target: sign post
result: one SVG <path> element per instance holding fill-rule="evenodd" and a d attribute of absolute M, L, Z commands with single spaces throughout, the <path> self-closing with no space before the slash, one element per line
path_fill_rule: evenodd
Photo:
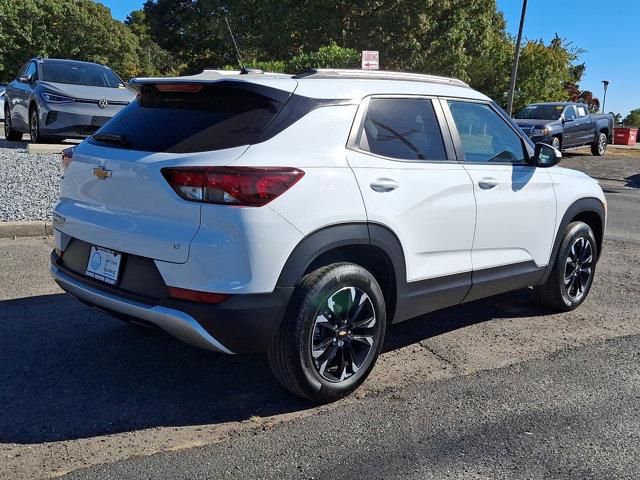
<path fill-rule="evenodd" d="M 362 51 L 362 64 L 361 68 L 364 70 L 379 70 L 379 51 Z"/>

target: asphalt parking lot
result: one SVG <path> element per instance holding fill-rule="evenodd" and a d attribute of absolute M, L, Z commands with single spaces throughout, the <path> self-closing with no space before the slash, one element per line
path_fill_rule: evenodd
<path fill-rule="evenodd" d="M 556 315 L 536 305 L 527 289 L 443 310 L 390 328 L 381 360 L 362 389 L 350 398 L 321 408 L 293 397 L 278 386 L 261 356 L 226 356 L 190 348 L 161 333 L 129 327 L 81 305 L 57 288 L 48 275 L 48 257 L 53 244 L 48 238 L 0 239 L 0 452 L 0 478 L 17 479 L 58 477 L 69 473 L 69 478 L 354 478 L 640 478 L 640 157 L 611 155 L 601 158 L 572 152 L 561 165 L 582 170 L 600 179 L 609 202 L 609 221 L 604 252 L 589 299 L 578 311 Z"/>

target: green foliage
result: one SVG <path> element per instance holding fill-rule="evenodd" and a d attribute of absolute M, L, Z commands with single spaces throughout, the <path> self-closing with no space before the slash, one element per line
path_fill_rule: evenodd
<path fill-rule="evenodd" d="M 274 72 L 296 73 L 311 67 L 340 68 L 359 68 L 361 50 L 380 50 L 382 69 L 410 71 L 458 77 L 504 105 L 506 98 L 515 42 L 506 32 L 505 21 L 494 0 L 404 0 L 363 2 L 359 0 L 281 0 L 277 2 L 262 0 L 146 0 L 143 9 L 132 12 L 124 24 L 112 18 L 108 9 L 93 0 L 0 0 L 0 81 L 12 78 L 25 60 L 35 55 L 95 61 L 109 65 L 126 79 L 138 75 L 154 76 L 196 73 L 205 68 L 238 68 L 238 60 L 225 20 L 225 12 L 247 66 Z M 553 101 L 585 98 L 590 92 L 580 92 L 579 84 L 585 69 L 585 64 L 573 64 L 579 53 L 558 37 L 547 45 L 540 40 L 526 42 L 522 50 L 515 101 L 516 109 L 534 101 Z M 590 97 L 593 109 L 598 99 Z"/>
<path fill-rule="evenodd" d="M 381 67 L 385 69 L 414 71 L 457 76 L 491 93 L 507 88 L 511 50 L 502 14 L 497 12 L 495 0 L 407 0 L 364 2 L 355 0 L 321 1 L 282 0 L 277 2 L 261 0 L 230 0 L 215 2 L 208 0 L 147 0 L 144 7 L 154 41 L 187 63 L 189 71 L 197 71 L 206 66 L 213 67 L 238 64 L 220 6 L 228 10 L 228 18 L 244 57 L 265 60 L 282 60 L 293 67 L 324 64 L 320 48 L 340 45 L 356 51 L 375 49 L 381 52 Z M 334 52 L 330 65 L 346 65 L 357 68 L 360 62 L 349 57 L 339 57 L 340 53 Z"/>
<path fill-rule="evenodd" d="M 138 42 L 136 36 L 122 23 L 113 19 L 108 8 L 91 0 L 0 0 L 0 78 L 5 81 L 13 78 L 25 61 L 34 56 L 68 58 L 102 63 L 108 65 L 126 79 L 137 74 L 139 70 L 138 51 Z"/>
<path fill-rule="evenodd" d="M 537 102 L 566 101 L 570 99 L 564 84 L 572 80 L 571 64 L 576 58 L 577 52 L 570 50 L 564 41 L 558 37 L 552 40 L 548 46 L 541 40 L 529 41 L 522 48 L 516 89 L 514 97 L 514 112 L 529 104 Z"/>
<path fill-rule="evenodd" d="M 137 53 L 139 64 L 136 75 L 141 76 L 149 76 L 178 75 L 182 66 L 177 63 L 175 57 L 167 51 L 159 46 L 151 37 L 150 30 L 144 10 L 134 10 L 126 18 L 125 23 L 136 37 L 138 42 Z"/>
<path fill-rule="evenodd" d="M 355 50 L 341 47 L 332 42 L 328 45 L 320 48 L 316 51 L 297 55 L 286 61 L 279 60 L 259 61 L 254 60 L 245 62 L 245 66 L 249 68 L 258 68 L 266 72 L 287 73 L 298 73 L 310 68 L 359 68 L 360 64 L 360 53 Z M 227 65 L 221 68 L 224 70 L 238 70 L 238 65 Z"/>
<path fill-rule="evenodd" d="M 631 126 L 640 127 L 640 108 L 636 108 L 636 109 L 631 110 L 629 114 L 623 119 L 623 122 L 626 127 Z"/>
<path fill-rule="evenodd" d="M 283 0 L 276 2 L 261 0 L 147 0 L 144 7 L 153 39 L 187 65 L 186 71 L 195 72 L 206 66 L 238 65 L 221 7 L 224 7 L 244 58 L 257 59 L 246 64 L 256 67 L 267 61 L 265 70 L 298 72 L 310 67 L 359 67 L 359 51 L 371 49 L 380 50 L 382 69 L 410 71 L 457 77 L 503 104 L 506 100 L 515 42 L 507 35 L 504 17 L 497 9 L 495 0 L 407 0 L 363 2 L 356 0 L 339 0 L 332 2 L 321 0 Z M 547 46 L 541 41 L 528 41 L 522 49 L 515 104 L 519 108 L 532 101 L 567 100 L 569 96 L 564 84 L 573 83 L 579 97 L 577 85 L 584 71 L 584 64 L 572 65 L 578 53 L 557 37 Z"/>
<path fill-rule="evenodd" d="M 304 53 L 295 56 L 286 63 L 286 68 L 289 72 L 298 73 L 310 68 L 359 68 L 360 64 L 360 52 L 353 49 L 340 47 L 334 41 L 327 46 L 320 47 L 316 52 Z"/>
<path fill-rule="evenodd" d="M 247 67 L 260 69 L 266 72 L 285 73 L 287 70 L 286 62 L 279 60 L 271 60 L 267 61 L 254 61 L 247 64 Z"/>

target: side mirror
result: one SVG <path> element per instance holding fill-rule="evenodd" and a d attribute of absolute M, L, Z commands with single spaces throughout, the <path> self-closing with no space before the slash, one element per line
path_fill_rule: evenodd
<path fill-rule="evenodd" d="M 572 118 L 563 118 L 563 123 L 573 122 L 575 120 Z"/>
<path fill-rule="evenodd" d="M 29 83 L 30 81 L 30 77 L 26 76 L 23 75 L 18 78 L 18 81 L 22 83 Z"/>
<path fill-rule="evenodd" d="M 534 154 L 529 160 L 530 165 L 542 168 L 547 168 L 555 166 L 560 162 L 562 155 L 560 151 L 549 145 L 542 143 L 536 143 Z"/>

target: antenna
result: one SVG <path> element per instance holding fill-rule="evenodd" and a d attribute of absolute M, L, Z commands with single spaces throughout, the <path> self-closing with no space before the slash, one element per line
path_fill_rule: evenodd
<path fill-rule="evenodd" d="M 233 43 L 237 54 L 239 64 L 242 70 L 246 70 L 245 69 L 240 52 L 228 20 L 228 9 L 225 7 L 221 7 L 224 17 L 227 26 Z"/>

